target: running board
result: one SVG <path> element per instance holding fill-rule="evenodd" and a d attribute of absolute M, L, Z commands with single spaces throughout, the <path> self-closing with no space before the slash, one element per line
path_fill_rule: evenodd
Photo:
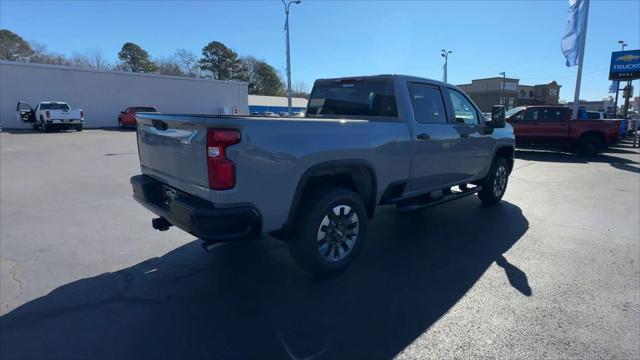
<path fill-rule="evenodd" d="M 466 189 L 466 190 L 458 192 L 454 192 L 435 198 L 431 198 L 428 194 L 426 197 L 422 197 L 423 201 L 420 201 L 421 198 L 415 200 L 411 200 L 405 205 L 397 204 L 397 212 L 410 212 L 420 210 L 455 200 L 474 194 L 482 190 L 482 186 L 475 186 L 475 187 Z"/>

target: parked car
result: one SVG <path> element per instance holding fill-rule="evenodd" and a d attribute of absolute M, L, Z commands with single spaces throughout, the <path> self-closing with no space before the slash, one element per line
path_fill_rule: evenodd
<path fill-rule="evenodd" d="M 292 116 L 295 117 L 305 117 L 305 113 L 301 111 L 297 111 L 299 112 L 293 112 Z"/>
<path fill-rule="evenodd" d="M 278 116 L 273 112 L 269 111 L 263 111 L 261 114 L 261 116 L 268 117 L 274 117 Z"/>
<path fill-rule="evenodd" d="M 529 147 L 575 151 L 579 154 L 587 156 L 592 156 L 597 154 L 617 140 L 621 122 L 617 120 L 571 120 L 572 109 L 564 106 L 529 106 L 511 109 L 506 115 L 506 121 L 513 126 L 517 147 L 525 148 Z"/>
<path fill-rule="evenodd" d="M 290 114 L 288 112 L 284 111 L 281 112 L 280 113 L 279 111 L 278 116 L 283 117 L 290 117 Z"/>
<path fill-rule="evenodd" d="M 133 107 L 129 107 L 119 113 L 118 118 L 118 125 L 120 128 L 131 127 L 135 128 L 137 123 L 136 120 L 136 114 L 143 112 L 149 112 L 156 113 L 158 112 L 156 108 L 151 106 L 135 106 Z"/>
<path fill-rule="evenodd" d="M 84 123 L 84 113 L 81 109 L 76 110 L 72 110 L 68 104 L 64 102 L 54 101 L 45 101 L 38 104 L 34 110 L 27 102 L 18 102 L 16 110 L 18 115 L 22 121 L 31 123 L 34 130 L 40 128 L 44 133 L 51 130 L 65 130 L 74 129 L 82 132 Z"/>
<path fill-rule="evenodd" d="M 594 111 L 587 111 L 587 116 L 589 120 L 608 120 L 619 121 L 620 124 L 619 129 L 618 135 L 622 138 L 627 136 L 627 132 L 628 124 L 626 120 L 622 119 L 619 120 L 615 118 L 610 118 L 612 119 L 607 118 L 605 113 L 604 112 Z"/>
<path fill-rule="evenodd" d="M 484 204 L 497 204 L 504 195 L 513 163 L 515 142 L 511 126 L 504 123 L 504 107 L 495 107 L 492 121 L 487 121 L 473 102 L 462 90 L 452 85 L 422 78 L 396 75 L 316 80 L 305 118 L 272 120 L 238 116 L 167 115 L 139 114 L 138 141 L 142 174 L 131 178 L 134 198 L 160 217 L 152 221 L 154 229 L 165 230 L 174 225 L 204 240 L 205 249 L 217 243 L 255 237 L 264 231 L 288 242 L 293 257 L 301 266 L 315 273 L 334 272 L 345 268 L 357 256 L 366 240 L 367 219 L 373 217 L 377 205 L 396 204 L 398 212 L 413 211 L 476 194 Z"/>

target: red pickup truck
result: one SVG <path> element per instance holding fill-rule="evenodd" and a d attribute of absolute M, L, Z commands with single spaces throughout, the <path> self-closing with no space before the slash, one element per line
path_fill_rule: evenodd
<path fill-rule="evenodd" d="M 620 126 L 620 120 L 579 120 L 571 119 L 572 112 L 570 108 L 562 106 L 528 106 L 514 108 L 506 113 L 506 121 L 513 126 L 517 147 L 525 148 L 530 147 L 576 151 L 579 155 L 594 156 L 617 140 Z"/>

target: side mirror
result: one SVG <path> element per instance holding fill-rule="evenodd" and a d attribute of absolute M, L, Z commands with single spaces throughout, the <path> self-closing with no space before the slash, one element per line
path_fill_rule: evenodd
<path fill-rule="evenodd" d="M 495 105 L 492 107 L 491 120 L 487 122 L 487 126 L 491 127 L 492 128 L 504 128 L 505 126 L 505 107 L 502 105 Z"/>
<path fill-rule="evenodd" d="M 126 114 L 126 111 L 122 110 L 124 111 L 119 112 L 122 114 Z"/>

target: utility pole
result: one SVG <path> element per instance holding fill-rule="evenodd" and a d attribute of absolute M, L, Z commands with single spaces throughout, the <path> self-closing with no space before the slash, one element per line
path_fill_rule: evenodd
<path fill-rule="evenodd" d="M 289 8 L 291 4 L 300 4 L 302 0 L 293 0 L 286 2 L 282 0 L 282 2 L 285 8 L 286 20 L 285 19 L 286 42 L 286 50 L 287 72 L 287 83 L 288 105 L 288 112 L 291 116 L 292 108 L 292 100 L 291 77 L 291 72 L 290 51 L 289 28 Z"/>
<path fill-rule="evenodd" d="M 506 96 L 506 72 L 500 72 L 499 75 L 502 75 L 503 80 L 502 81 L 502 92 L 505 97 L 504 105 L 506 110 L 509 110 L 508 103 L 508 96 Z"/>
<path fill-rule="evenodd" d="M 448 51 L 444 49 L 442 49 L 441 52 L 441 56 L 445 58 L 445 61 L 443 69 L 443 82 L 447 83 L 448 75 L 448 57 L 452 52 L 453 51 Z"/>
<path fill-rule="evenodd" d="M 617 117 L 618 109 L 618 98 L 620 89 L 619 88 L 619 80 L 615 80 L 616 82 L 616 89 L 614 105 L 614 117 Z M 627 45 L 623 40 L 619 40 L 618 42 L 621 46 L 622 47 L 622 51 L 624 51 L 624 49 Z"/>

